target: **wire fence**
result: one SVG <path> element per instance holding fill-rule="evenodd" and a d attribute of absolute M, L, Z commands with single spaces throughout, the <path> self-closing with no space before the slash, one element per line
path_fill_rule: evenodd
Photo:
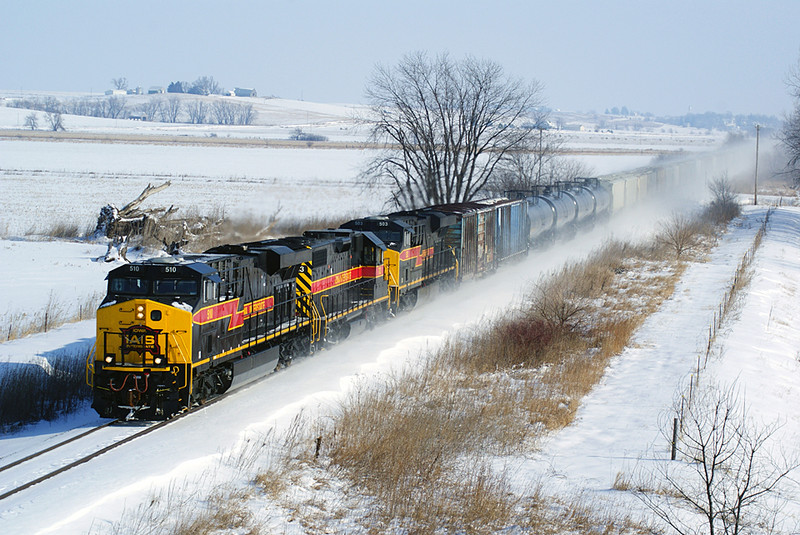
<path fill-rule="evenodd" d="M 682 432 L 685 413 L 691 406 L 700 383 L 700 376 L 706 369 L 717 340 L 718 334 L 737 307 L 739 297 L 743 289 L 747 287 L 752 277 L 752 263 L 767 231 L 770 219 L 775 207 L 769 207 L 751 245 L 742 257 L 727 288 L 725 293 L 713 315 L 711 323 L 708 328 L 708 335 L 704 351 L 698 354 L 695 369 L 689 377 L 688 391 L 682 395 L 679 412 L 673 423 L 672 457 L 674 461 L 677 440 Z"/>

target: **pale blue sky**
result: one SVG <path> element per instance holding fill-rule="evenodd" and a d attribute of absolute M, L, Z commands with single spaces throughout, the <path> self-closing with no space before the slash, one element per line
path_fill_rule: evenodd
<path fill-rule="evenodd" d="M 710 111 L 783 115 L 792 105 L 785 86 L 786 73 L 800 55 L 800 0 L 522 1 L 360 1 L 137 0 L 71 1 L 1 0 L 0 11 L 0 90 L 105 91 L 114 77 L 126 77 L 132 86 L 166 85 L 174 80 L 192 81 L 203 75 L 213 76 L 224 88 L 255 87 L 260 94 L 325 102 L 363 103 L 364 87 L 376 63 L 391 65 L 409 51 L 449 52 L 455 59 L 467 54 L 500 62 L 509 75 L 543 82 L 548 106 L 565 110 L 600 111 L 616 106 L 662 114 Z"/>

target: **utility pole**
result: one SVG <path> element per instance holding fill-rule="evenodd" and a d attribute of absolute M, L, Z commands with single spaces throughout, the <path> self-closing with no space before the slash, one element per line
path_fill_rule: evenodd
<path fill-rule="evenodd" d="M 754 200 L 753 204 L 757 206 L 757 200 L 758 178 L 758 161 L 760 129 L 760 124 L 756 124 L 756 130 L 757 134 L 756 143 L 756 154 L 755 165 L 754 188 Z"/>
<path fill-rule="evenodd" d="M 542 165 L 543 153 L 542 148 L 543 130 L 543 126 L 540 121 L 539 125 L 539 134 L 540 132 L 539 139 L 538 170 L 537 174 L 536 185 L 541 184 Z"/>

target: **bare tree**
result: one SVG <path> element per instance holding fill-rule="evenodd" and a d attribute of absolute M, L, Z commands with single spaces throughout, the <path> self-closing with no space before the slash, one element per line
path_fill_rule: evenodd
<path fill-rule="evenodd" d="M 559 275 L 537 285 L 536 292 L 530 303 L 530 311 L 535 317 L 544 321 L 552 327 L 565 328 L 578 328 L 585 323 L 589 306 L 589 300 L 582 296 L 573 279 L 565 276 L 566 270 Z"/>
<path fill-rule="evenodd" d="M 106 117 L 106 113 L 107 103 L 105 99 L 98 99 L 91 103 L 91 108 L 89 112 L 89 116 L 100 117 Z"/>
<path fill-rule="evenodd" d="M 250 102 L 246 104 L 238 104 L 237 106 L 236 123 L 240 125 L 251 125 L 257 117 L 257 112 L 254 107 Z"/>
<path fill-rule="evenodd" d="M 791 69 L 787 79 L 787 84 L 790 94 L 794 99 L 794 109 L 785 119 L 783 128 L 779 136 L 779 138 L 788 156 L 787 168 L 789 173 L 793 178 L 796 184 L 800 182 L 800 58 L 795 66 Z"/>
<path fill-rule="evenodd" d="M 118 78 L 112 78 L 111 82 L 114 88 L 118 90 L 127 90 L 128 86 L 128 81 L 126 77 L 120 77 Z"/>
<path fill-rule="evenodd" d="M 182 104 L 181 97 L 174 95 L 163 101 L 161 109 L 162 119 L 164 122 L 175 123 L 177 122 L 182 108 Z"/>
<path fill-rule="evenodd" d="M 676 257 L 680 258 L 682 254 L 694 248 L 698 245 L 700 234 L 700 227 L 697 221 L 685 215 L 676 212 L 665 222 L 660 224 L 660 232 L 658 239 L 665 244 L 676 253 Z"/>
<path fill-rule="evenodd" d="M 65 129 L 61 112 L 53 112 L 47 111 L 45 115 L 50 128 L 53 131 L 64 131 Z"/>
<path fill-rule="evenodd" d="M 91 101 L 87 98 L 81 98 L 79 99 L 74 99 L 69 102 L 69 113 L 74 115 L 78 115 L 87 116 L 91 114 L 92 106 Z"/>
<path fill-rule="evenodd" d="M 208 112 L 208 108 L 206 104 L 203 100 L 197 99 L 198 100 L 193 100 L 187 104 L 187 110 L 190 122 L 193 124 L 205 124 Z"/>
<path fill-rule="evenodd" d="M 659 473 L 667 487 L 654 492 L 639 488 L 637 495 L 651 510 L 677 533 L 683 535 L 706 533 L 710 535 L 736 535 L 757 532 L 769 532 L 769 526 L 774 525 L 776 512 L 768 507 L 767 498 L 776 493 L 798 464 L 772 450 L 774 436 L 779 427 L 775 425 L 758 426 L 748 415 L 747 409 L 735 384 L 726 389 L 715 387 L 708 388 L 695 398 L 683 412 L 682 435 L 676 446 L 680 464 L 663 464 Z M 688 510 L 703 520 L 692 522 L 681 510 Z M 680 406 L 679 400 L 675 406 L 676 413 Z"/>
<path fill-rule="evenodd" d="M 158 117 L 162 117 L 162 109 L 164 105 L 162 97 L 156 97 L 148 100 L 141 105 L 141 109 L 148 119 L 149 120 L 154 120 Z"/>
<path fill-rule="evenodd" d="M 551 184 L 558 181 L 570 181 L 580 177 L 590 176 L 593 172 L 591 168 L 579 161 L 559 156 L 558 152 L 562 143 L 558 140 L 544 142 L 543 147 L 535 147 L 527 151 L 517 151 L 510 154 L 500 163 L 488 181 L 486 189 L 491 194 L 500 195 L 509 190 L 530 190 L 539 185 Z"/>
<path fill-rule="evenodd" d="M 126 106 L 126 102 L 124 97 L 114 96 L 110 96 L 107 100 L 107 104 L 105 108 L 105 116 L 109 118 L 117 118 L 121 116 Z"/>
<path fill-rule="evenodd" d="M 207 76 L 203 76 L 194 81 L 188 92 L 194 94 L 203 95 L 222 94 L 222 87 L 215 81 L 213 77 Z"/>
<path fill-rule="evenodd" d="M 719 224 L 723 223 L 727 223 L 741 213 L 741 208 L 738 202 L 736 194 L 726 172 L 724 172 L 710 182 L 708 188 L 711 195 L 711 199 L 707 213 L 712 222 Z"/>
<path fill-rule="evenodd" d="M 233 104 L 225 100 L 220 99 L 215 101 L 211 108 L 215 123 L 222 125 L 233 124 L 235 116 L 235 112 L 233 108 Z"/>
<path fill-rule="evenodd" d="M 57 113 L 63 113 L 63 107 L 60 101 L 54 97 L 48 97 L 41 103 L 41 109 L 46 112 Z"/>
<path fill-rule="evenodd" d="M 37 113 L 33 112 L 26 116 L 24 126 L 32 130 L 36 130 L 38 126 L 38 118 Z"/>
<path fill-rule="evenodd" d="M 394 68 L 377 67 L 367 88 L 367 95 L 372 106 L 373 140 L 387 144 L 388 148 L 373 160 L 362 173 L 362 178 L 372 185 L 386 180 L 393 186 L 393 200 L 398 207 L 408 208 L 429 204 L 470 201 L 483 189 L 495 168 L 511 153 L 528 147 L 533 132 L 529 129 L 519 128 L 521 119 L 541 102 L 541 86 L 536 82 L 529 84 L 505 76 L 501 67 L 494 62 L 469 58 L 455 63 L 445 53 L 433 59 L 421 52 L 405 56 Z"/>

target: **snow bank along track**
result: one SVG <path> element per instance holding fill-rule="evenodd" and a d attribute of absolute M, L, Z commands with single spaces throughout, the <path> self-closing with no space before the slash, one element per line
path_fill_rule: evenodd
<path fill-rule="evenodd" d="M 144 428 L 87 454 L 79 458 L 7 491 L 0 493 L 0 500 L 4 499 L 18 493 L 88 462 L 116 448 L 124 445 L 136 439 L 158 430 L 205 407 L 222 400 L 226 396 L 219 396 L 190 411 L 186 411 L 168 420 L 146 424 Z M 82 433 L 1 467 L 0 472 L 12 471 L 17 467 L 24 467 L 27 463 L 48 453 L 61 450 L 68 445 L 79 441 L 102 430 L 112 428 L 116 430 L 122 429 L 117 426 L 125 422 L 120 419 L 111 421 L 90 429 Z"/>

